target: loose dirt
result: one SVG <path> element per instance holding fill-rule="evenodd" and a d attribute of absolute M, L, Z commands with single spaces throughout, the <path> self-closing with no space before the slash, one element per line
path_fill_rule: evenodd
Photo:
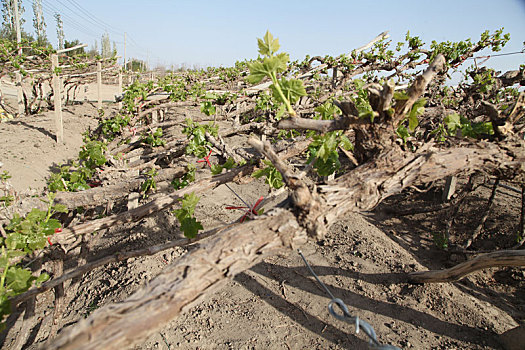
<path fill-rule="evenodd" d="M 302 250 L 315 271 L 335 296 L 345 302 L 351 313 L 373 325 L 380 342 L 413 349 L 503 349 L 500 335 L 525 322 L 525 271 L 518 268 L 485 269 L 455 283 L 416 285 L 403 283 L 406 272 L 448 267 L 465 260 L 464 256 L 455 255 L 451 257 L 434 243 L 432 234 L 443 229 L 447 218 L 447 211 L 401 216 L 391 213 L 394 209 L 429 206 L 440 201 L 442 184 L 437 184 L 425 194 L 409 191 L 390 199 L 371 213 L 348 215 L 331 227 L 325 241 L 307 243 Z M 355 326 L 337 320 L 328 314 L 329 298 L 312 277 L 295 251 L 269 258 L 238 276 L 219 292 L 202 301 L 144 341 L 137 349 L 364 349 L 369 346 L 363 333 L 355 334 Z M 4 164 L 0 171 L 7 170 L 14 177 L 10 180 L 16 191 L 42 191 L 48 176 L 58 164 L 76 158 L 82 142 L 82 132 L 97 124 L 95 108 L 90 103 L 69 107 L 64 113 L 65 146 L 54 142 L 54 123 L 51 112 L 22 118 L 0 124 L 0 161 Z M 152 256 L 136 258 L 98 268 L 66 284 L 65 311 L 59 327 L 68 327 L 103 305 L 124 299 L 193 247 L 168 250 Z M 143 219 L 138 226 L 111 228 L 87 257 L 88 261 L 116 252 L 158 244 L 180 236 L 175 219 L 168 211 Z M 485 230 L 475 245 L 479 250 L 511 247 L 519 220 L 518 211 L 520 200 L 509 191 L 501 190 L 497 196 Z M 228 205 L 242 204 L 224 185 L 204 195 L 196 209 L 197 217 L 207 229 L 227 224 L 239 219 L 242 213 L 223 209 Z M 481 187 L 472 194 L 454 226 L 453 241 L 464 241 L 477 225 L 483 205 L 491 190 Z M 53 292 L 46 292 L 37 298 L 37 321 L 26 349 L 35 349 L 46 340 L 53 320 Z M 255 180 L 246 184 L 232 185 L 243 198 L 254 201 L 261 195 L 268 196 L 268 188 L 263 181 Z M 20 328 L 20 320 L 2 335 L 3 349 L 10 349 Z M 268 209 L 285 198 L 281 196 L 264 206 Z M 202 168 L 200 174 L 209 170 Z"/>

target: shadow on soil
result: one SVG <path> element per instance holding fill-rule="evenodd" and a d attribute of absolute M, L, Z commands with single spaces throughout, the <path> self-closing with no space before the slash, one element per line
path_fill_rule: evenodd
<path fill-rule="evenodd" d="M 425 313 L 406 307 L 391 303 L 375 300 L 342 288 L 327 284 L 330 291 L 337 297 L 345 301 L 350 310 L 357 308 L 379 314 L 411 324 L 416 327 L 421 327 L 434 333 L 444 335 L 457 340 L 469 342 L 473 344 L 483 344 L 487 338 L 487 332 L 467 326 L 447 322 Z M 247 274 L 242 272 L 234 279 L 244 287 L 267 302 L 277 310 L 307 329 L 332 342 L 337 343 L 344 339 L 349 339 L 340 345 L 354 349 L 357 341 L 366 348 L 367 342 L 360 339 L 355 335 L 345 333 L 334 327 L 329 325 L 310 314 L 305 310 L 277 295 Z M 325 292 L 311 279 L 304 277 L 309 275 L 309 271 L 304 267 L 290 267 L 275 265 L 267 263 L 261 263 L 251 268 L 251 271 L 275 280 L 279 282 L 286 280 L 287 284 L 304 291 L 320 296 L 325 297 Z M 342 276 L 358 279 L 375 284 L 397 284 L 406 279 L 406 275 L 398 273 L 372 274 L 365 274 L 342 269 L 323 266 L 313 266 L 314 271 L 320 276 L 325 276 L 329 275 Z M 339 322 L 334 319 L 334 324 Z M 328 297 L 325 304 L 328 305 Z"/>
<path fill-rule="evenodd" d="M 403 193 L 389 198 L 366 216 L 367 221 L 379 228 L 391 239 L 405 249 L 421 264 L 430 270 L 449 268 L 472 258 L 477 255 L 452 253 L 439 248 L 433 240 L 432 234 L 436 232 L 445 232 L 446 226 L 452 212 L 449 208 L 420 214 L 404 215 L 397 215 L 396 210 L 406 211 L 412 209 L 429 208 L 442 201 L 440 189 L 434 189 L 426 193 L 416 194 Z M 500 308 L 511 315 L 517 322 L 523 322 L 525 311 L 523 304 L 525 294 L 520 287 L 523 283 L 523 277 L 509 276 L 517 269 L 501 268 L 493 274 L 494 285 L 486 282 L 474 283 L 467 278 L 454 283 L 457 288 L 479 300 Z M 504 193 L 498 193 L 487 220 L 480 234 L 474 241 L 469 250 L 491 251 L 508 249 L 515 244 L 514 239 L 508 232 L 515 232 L 519 219 L 511 210 L 519 208 L 519 200 Z M 451 230 L 451 246 L 461 247 L 471 236 L 486 211 L 487 201 L 490 188 L 479 188 L 468 195 L 454 219 Z M 499 286 L 517 288 L 514 294 L 507 292 L 499 293 L 494 288 Z"/>
<path fill-rule="evenodd" d="M 11 122 L 14 124 L 21 125 L 27 128 L 30 128 L 36 130 L 40 132 L 46 136 L 51 138 L 53 140 L 57 139 L 56 138 L 56 136 L 49 131 L 44 128 L 40 127 L 37 127 L 33 125 L 27 124 L 26 122 L 20 121 L 19 120 L 17 121 Z"/>

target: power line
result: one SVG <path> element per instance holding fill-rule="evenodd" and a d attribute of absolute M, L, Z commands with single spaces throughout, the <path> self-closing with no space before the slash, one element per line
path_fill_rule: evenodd
<path fill-rule="evenodd" d="M 71 9 L 70 7 L 63 3 L 59 0 L 57 0 L 58 3 L 65 8 L 70 11 L 73 15 L 77 16 L 79 15 L 76 11 Z M 83 19 L 87 19 L 91 24 L 92 25 L 98 26 L 101 25 L 97 23 L 81 16 L 78 16 Z"/>
<path fill-rule="evenodd" d="M 105 27 L 106 31 L 108 31 L 119 36 L 123 36 L 123 32 L 109 24 L 101 20 L 89 12 L 79 4 L 72 0 L 67 0 L 70 4 L 77 8 L 84 16 L 79 16 L 83 19 L 91 23 L 96 26 L 101 26 Z M 57 0 L 60 4 L 67 8 L 70 11 L 76 15 L 79 14 L 73 10 L 68 6 L 61 1 L 62 0 Z M 116 30 L 109 29 L 111 28 Z"/>
<path fill-rule="evenodd" d="M 69 26 L 89 36 L 98 37 L 99 35 L 94 32 L 90 29 L 86 27 L 81 24 L 76 20 L 67 14 L 64 13 L 53 5 L 44 0 L 42 0 L 42 8 L 45 13 L 53 17 L 55 13 L 60 14 L 64 22 Z"/>
<path fill-rule="evenodd" d="M 79 14 L 66 5 L 60 2 L 62 6 L 69 10 L 72 14 L 65 13 L 55 5 L 50 3 L 46 0 L 43 0 L 42 7 L 43 11 L 49 16 L 53 17 L 55 13 L 59 13 L 61 16 L 63 21 L 66 26 L 72 28 L 89 37 L 93 38 L 98 41 L 103 33 L 94 31 L 84 25 L 78 20 L 72 17 L 72 15 L 83 19 L 83 16 Z M 92 27 L 99 27 L 100 25 L 96 23 L 91 21 L 92 22 L 85 22 Z M 122 45 L 125 44 L 121 41 L 112 41 L 116 44 Z"/>
<path fill-rule="evenodd" d="M 74 0 L 66 0 L 71 3 L 81 11 L 88 16 L 93 19 L 97 22 L 109 28 L 113 28 L 116 32 L 114 33 L 116 33 L 123 36 L 122 31 L 123 33 L 123 31 L 106 22 L 103 21 L 99 18 L 91 13 Z"/>
<path fill-rule="evenodd" d="M 55 13 L 59 13 L 62 17 L 65 26 L 72 28 L 87 36 L 94 38 L 97 40 L 105 33 L 102 32 L 98 33 L 96 28 L 104 27 L 106 33 L 110 32 L 119 36 L 124 36 L 123 32 L 118 28 L 102 20 L 95 14 L 89 11 L 78 2 L 74 0 L 57 0 L 53 2 L 49 0 L 42 0 L 42 7 L 47 16 L 54 16 Z M 148 57 L 153 59 L 162 60 L 159 56 L 153 54 L 151 50 L 141 45 L 127 32 L 127 44 L 134 48 L 133 50 L 137 56 Z M 113 41 L 115 44 L 124 45 L 124 41 Z"/>
<path fill-rule="evenodd" d="M 483 56 L 471 57 L 466 58 L 468 59 L 474 59 L 489 58 L 501 56 L 506 56 L 520 54 L 525 54 L 525 49 L 521 51 L 519 51 L 506 53 L 492 54 Z"/>
<path fill-rule="evenodd" d="M 144 56 L 150 55 L 153 58 L 155 58 L 159 60 L 162 60 L 162 58 L 152 53 L 149 49 L 142 46 L 138 44 L 136 40 L 134 40 L 132 36 L 131 37 L 129 33 L 127 33 L 127 39 L 129 39 L 129 43 L 132 47 L 133 46 L 138 49 L 137 51 L 143 55 Z"/>

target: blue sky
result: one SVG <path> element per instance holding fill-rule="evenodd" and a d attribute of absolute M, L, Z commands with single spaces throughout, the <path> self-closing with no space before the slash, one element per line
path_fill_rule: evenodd
<path fill-rule="evenodd" d="M 112 41 L 116 41 L 119 54 L 123 55 L 124 32 L 127 33 L 127 57 L 148 58 L 151 65 L 177 66 L 181 64 L 202 66 L 213 65 L 231 66 L 237 60 L 257 57 L 256 37 L 261 37 L 267 29 L 280 39 L 282 49 L 290 54 L 292 59 L 302 59 L 306 55 L 336 55 L 348 52 L 366 43 L 384 30 L 388 30 L 394 43 L 403 39 L 408 29 L 414 35 L 419 35 L 424 42 L 451 40 L 457 41 L 469 38 L 477 40 L 482 32 L 487 29 L 492 31 L 502 27 L 511 34 L 511 40 L 502 52 L 522 51 L 525 38 L 525 0 L 469 0 L 411 1 L 407 0 L 341 1 L 284 1 L 265 0 L 261 1 L 191 1 L 181 0 L 171 1 L 153 0 L 149 1 L 75 0 L 42 0 L 49 39 L 55 46 L 57 41 L 53 13 L 59 11 L 63 17 L 66 40 L 78 39 L 91 47 L 103 34 L 107 31 Z M 492 58 L 484 64 L 500 70 L 516 69 L 521 64 L 525 63 L 525 54 Z M 32 33 L 32 0 L 22 0 L 25 10 L 25 31 Z M 78 4 L 88 12 L 79 10 Z"/>

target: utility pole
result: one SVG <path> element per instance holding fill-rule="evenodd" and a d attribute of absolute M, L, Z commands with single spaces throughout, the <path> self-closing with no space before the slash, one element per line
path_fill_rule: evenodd
<path fill-rule="evenodd" d="M 18 53 L 20 56 L 22 53 L 22 48 L 20 47 L 21 39 L 20 23 L 19 16 L 19 0 L 14 0 L 16 1 L 13 1 L 15 20 L 15 27 L 17 39 Z"/>
<path fill-rule="evenodd" d="M 126 45 L 127 35 L 125 31 L 124 36 L 124 56 L 123 54 L 124 58 L 124 70 L 128 69 L 127 68 L 126 63 Z"/>

